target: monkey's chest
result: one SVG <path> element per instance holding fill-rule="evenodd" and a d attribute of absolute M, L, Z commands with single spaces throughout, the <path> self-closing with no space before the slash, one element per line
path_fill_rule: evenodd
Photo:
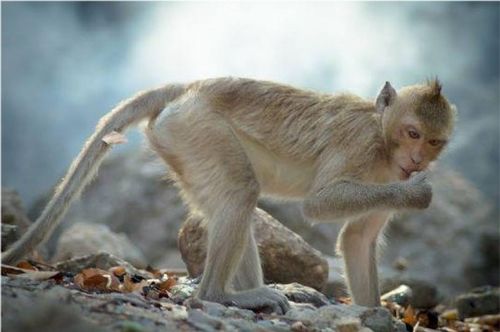
<path fill-rule="evenodd" d="M 315 169 L 312 163 L 293 161 L 277 155 L 273 153 L 257 142 L 250 140 L 242 139 L 242 143 L 261 187 L 261 191 L 263 195 L 292 199 L 301 199 L 306 195 L 310 188 L 314 179 L 315 173 Z"/>

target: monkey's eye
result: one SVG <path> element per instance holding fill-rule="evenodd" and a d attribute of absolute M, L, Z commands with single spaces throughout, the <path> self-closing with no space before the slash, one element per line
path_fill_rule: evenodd
<path fill-rule="evenodd" d="M 432 146 L 436 146 L 434 147 L 441 145 L 442 143 L 442 141 L 434 139 L 433 140 L 429 140 L 429 144 Z"/>
<path fill-rule="evenodd" d="M 414 129 L 410 129 L 408 132 L 409 137 L 413 139 L 418 139 L 420 138 L 420 134 L 416 131 Z"/>

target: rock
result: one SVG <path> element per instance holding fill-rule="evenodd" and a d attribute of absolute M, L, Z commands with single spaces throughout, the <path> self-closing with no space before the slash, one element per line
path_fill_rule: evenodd
<path fill-rule="evenodd" d="M 2 232 L 2 237 L 1 250 L 4 251 L 22 235 L 27 229 L 30 226 L 31 222 L 26 216 L 20 197 L 16 191 L 6 188 L 2 188 L 1 204 L 2 204 L 1 212 Z"/>
<path fill-rule="evenodd" d="M 101 224 L 94 224 L 79 222 L 66 229 L 61 235 L 59 239 L 55 256 L 53 260 L 56 262 L 82 256 L 93 254 L 100 252 L 105 252 L 127 261 L 138 267 L 146 267 L 146 259 L 139 249 L 133 245 L 126 235 L 122 233 L 118 234 L 111 231 L 108 226 Z"/>
<path fill-rule="evenodd" d="M 23 278 L 2 277 L 3 328 L 7 331 L 46 331 L 52 330 L 98 331 L 102 330 L 125 331 L 279 331 L 305 332 L 312 331 L 367 332 L 373 331 L 402 332 L 406 329 L 393 320 L 388 311 L 382 308 L 368 308 L 352 305 L 324 305 L 317 309 L 313 304 L 317 301 L 313 298 L 311 303 L 291 303 L 291 309 L 284 315 L 269 314 L 201 300 L 192 297 L 177 305 L 171 296 L 158 299 L 153 299 L 138 293 L 103 293 L 82 291 L 70 283 L 62 287 L 53 280 L 47 281 L 40 281 Z M 177 291 L 173 288 L 194 290 L 195 282 L 188 278 L 179 278 L 177 283 L 171 290 L 172 295 Z M 36 325 L 32 325 L 36 330 L 19 323 L 31 321 L 33 317 Z M 278 285 L 277 289 L 287 289 L 286 285 Z M 58 322 L 63 322 L 68 325 L 61 328 Z M 288 287 L 301 289 L 299 286 L 292 285 Z M 51 302 L 44 299 L 51 298 Z"/>
<path fill-rule="evenodd" d="M 328 305 L 318 309 L 311 320 L 312 324 L 320 329 L 335 326 L 338 324 L 356 325 L 358 320 L 360 325 L 368 328 L 375 332 L 385 332 L 400 331 L 400 326 L 393 319 L 389 311 L 383 308 L 368 308 L 355 305 L 345 306 L 347 305 Z"/>
<path fill-rule="evenodd" d="M 291 301 L 298 303 L 308 303 L 312 304 L 316 307 L 319 307 L 330 304 L 330 302 L 325 295 L 310 287 L 304 286 L 298 283 L 293 283 L 289 284 L 273 284 L 269 286 L 282 292 Z"/>
<path fill-rule="evenodd" d="M 392 278 L 387 278 L 382 281 L 381 287 L 382 294 L 395 289 L 401 286 L 401 285 L 405 285 L 411 289 L 411 298 L 409 298 L 409 303 L 415 308 L 427 309 L 432 308 L 437 305 L 439 301 L 438 290 L 436 286 L 426 281 L 417 279 L 409 278 L 403 278 L 396 277 Z"/>
<path fill-rule="evenodd" d="M 479 288 L 473 290 L 469 293 L 458 296 L 455 300 L 458 313 L 460 319 L 490 314 L 496 314 L 500 312 L 500 288 L 495 288 L 487 286 Z"/>
<path fill-rule="evenodd" d="M 17 192 L 14 190 L 6 188 L 2 188 L 2 194 L 1 198 L 2 204 L 1 215 L 2 221 L 1 219 L 2 224 L 17 225 L 21 235 L 31 224 L 31 222 L 26 215 L 23 206 L 22 202 Z"/>
<path fill-rule="evenodd" d="M 413 293 L 411 288 L 406 285 L 401 285 L 395 289 L 382 295 L 380 300 L 396 303 L 404 307 L 407 307 L 411 302 Z"/>
<path fill-rule="evenodd" d="M 55 266 L 57 270 L 74 273 L 79 273 L 81 270 L 89 268 L 97 268 L 107 270 L 112 267 L 117 266 L 123 266 L 127 272 L 131 275 L 138 275 L 150 278 L 151 276 L 148 272 L 143 270 L 139 270 L 129 263 L 120 259 L 119 258 L 107 253 L 98 253 L 85 256 L 78 257 L 57 263 Z"/>
<path fill-rule="evenodd" d="M 135 244 L 144 255 L 148 264 L 156 267 L 185 268 L 177 247 L 177 232 L 182 222 L 185 218 L 186 211 L 176 188 L 171 181 L 164 180 L 167 172 L 164 163 L 148 151 L 135 150 L 116 154 L 112 154 L 104 160 L 97 177 L 84 191 L 80 199 L 74 202 L 50 241 L 50 250 L 55 253 L 59 235 L 74 223 L 82 221 L 92 223 L 108 225 L 113 231 L 126 234 L 131 242 Z M 30 212 L 30 216 L 38 216 L 52 194 L 52 189 L 45 197 L 41 198 Z"/>
<path fill-rule="evenodd" d="M 41 332 L 64 331 L 84 332 L 91 331 L 106 331 L 98 325 L 86 319 L 81 314 L 80 308 L 71 302 L 71 295 L 70 291 L 61 287 L 55 287 L 37 296 L 32 296 L 31 292 L 22 292 L 9 287 L 6 291 L 2 290 L 2 331 L 11 332 L 19 331 L 28 332 Z M 8 278 L 2 278 L 2 285 L 4 288 L 6 283 L 10 283 Z"/>
<path fill-rule="evenodd" d="M 298 235 L 286 228 L 264 211 L 257 209 L 255 214 L 254 225 L 255 236 L 259 250 L 263 269 L 266 282 L 285 283 L 297 282 L 321 290 L 327 281 L 328 271 L 327 261 L 322 257 L 321 253 L 310 246 Z M 206 229 L 203 225 L 202 219 L 198 217 L 190 217 L 183 225 L 179 233 L 178 242 L 182 257 L 191 276 L 197 276 L 202 273 L 206 254 Z"/>
<path fill-rule="evenodd" d="M 16 225 L 4 224 L 2 222 L 1 227 L 2 237 L 1 246 L 1 250 L 3 251 L 5 250 L 13 243 L 19 238 L 18 230 L 18 226 Z"/>

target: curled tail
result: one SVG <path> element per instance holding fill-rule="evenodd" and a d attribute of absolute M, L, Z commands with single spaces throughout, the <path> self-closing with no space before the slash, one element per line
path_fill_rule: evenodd
<path fill-rule="evenodd" d="M 53 231 L 65 214 L 73 200 L 75 200 L 87 184 L 91 181 L 106 153 L 112 146 L 103 141 L 104 137 L 114 131 L 119 133 L 123 131 L 129 126 L 135 124 L 143 119 L 156 117 L 161 112 L 168 102 L 173 100 L 184 93 L 185 89 L 183 85 L 167 85 L 160 88 L 142 92 L 133 97 L 122 102 L 100 120 L 94 133 L 88 140 L 79 154 L 72 164 L 49 202 L 38 219 L 18 241 L 8 250 L 2 254 L 1 261 L 8 264 L 16 263 L 50 236 Z"/>

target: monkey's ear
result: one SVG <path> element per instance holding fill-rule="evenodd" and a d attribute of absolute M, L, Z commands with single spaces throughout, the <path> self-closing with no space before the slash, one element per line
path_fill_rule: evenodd
<path fill-rule="evenodd" d="M 395 90 L 390 83 L 391 82 L 386 81 L 385 85 L 379 93 L 376 99 L 376 111 L 379 113 L 383 113 L 384 109 L 388 106 L 393 102 L 397 95 L 396 91 Z"/>

